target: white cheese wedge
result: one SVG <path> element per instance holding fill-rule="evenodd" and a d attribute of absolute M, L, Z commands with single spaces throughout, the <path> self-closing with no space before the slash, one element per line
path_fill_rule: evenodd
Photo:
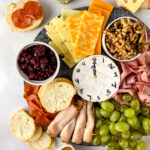
<path fill-rule="evenodd" d="M 66 18 L 77 15 L 81 12 L 80 11 L 69 9 L 67 9 L 63 8 L 62 10 L 61 17 Z"/>
<path fill-rule="evenodd" d="M 135 13 L 141 6 L 145 0 L 136 0 L 134 3 L 134 0 L 127 0 L 127 2 L 124 1 L 126 0 L 119 0 L 119 4 L 120 2 L 123 6 L 124 7 L 133 13 Z M 117 3 L 118 3 L 118 2 L 117 1 Z"/>
<path fill-rule="evenodd" d="M 101 55 L 93 55 L 95 56 L 91 56 L 84 59 L 79 63 L 78 63 L 73 72 L 73 83 L 76 89 L 79 96 L 88 101 L 97 102 L 103 101 L 108 99 L 112 97 L 117 91 L 119 87 L 120 81 L 120 74 L 117 65 L 109 58 L 105 56 Z"/>

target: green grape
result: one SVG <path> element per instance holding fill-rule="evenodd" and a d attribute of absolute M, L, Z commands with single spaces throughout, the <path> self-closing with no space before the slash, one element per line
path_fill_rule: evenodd
<path fill-rule="evenodd" d="M 100 112 L 101 116 L 106 117 L 104 118 L 109 118 L 110 116 L 110 112 L 107 111 L 103 109 L 100 109 Z"/>
<path fill-rule="evenodd" d="M 116 135 L 118 134 L 118 132 L 115 127 L 115 123 L 111 122 L 109 125 L 109 129 L 111 133 L 111 134 Z"/>
<path fill-rule="evenodd" d="M 127 119 L 124 114 L 121 114 L 120 119 L 119 117 L 119 122 L 126 122 L 127 120 Z"/>
<path fill-rule="evenodd" d="M 130 105 L 135 111 L 136 112 L 140 110 L 140 104 L 138 99 L 133 99 L 130 104 Z"/>
<path fill-rule="evenodd" d="M 142 141 L 139 141 L 139 142 L 136 147 L 136 150 L 146 150 L 147 144 L 146 146 L 146 142 Z"/>
<path fill-rule="evenodd" d="M 110 101 L 114 106 L 118 106 L 119 104 L 116 100 L 112 99 L 110 99 Z"/>
<path fill-rule="evenodd" d="M 129 146 L 127 145 L 129 145 L 127 140 L 121 139 L 119 143 L 119 144 L 123 149 L 127 147 Z"/>
<path fill-rule="evenodd" d="M 116 122 L 120 117 L 120 115 L 119 111 L 115 110 L 116 111 L 113 111 L 110 117 L 110 119 L 112 122 Z"/>
<path fill-rule="evenodd" d="M 123 150 L 133 150 L 133 148 L 132 147 L 128 147 Z"/>
<path fill-rule="evenodd" d="M 117 144 L 119 143 L 115 141 L 111 141 L 108 143 L 108 147 L 116 148 L 117 149 L 121 148 L 119 144 Z"/>
<path fill-rule="evenodd" d="M 135 126 L 132 127 L 137 130 L 141 128 L 141 125 L 139 119 L 137 119 L 137 124 L 136 122 Z"/>
<path fill-rule="evenodd" d="M 141 108 L 141 114 L 144 116 L 148 116 L 150 112 L 149 107 L 143 106 Z"/>
<path fill-rule="evenodd" d="M 120 132 L 124 132 L 128 130 L 129 130 L 129 125 L 127 123 L 123 122 L 119 122 L 115 124 L 115 126 L 116 130 Z"/>
<path fill-rule="evenodd" d="M 144 130 L 148 130 L 146 131 L 150 130 L 150 119 L 146 118 L 144 118 L 142 122 Z"/>
<path fill-rule="evenodd" d="M 99 135 L 102 136 L 106 136 L 109 132 L 109 126 L 107 125 L 102 125 L 99 130 Z"/>
<path fill-rule="evenodd" d="M 129 139 L 130 137 L 130 130 L 128 130 L 126 131 L 121 133 L 121 137 L 124 139 Z"/>
<path fill-rule="evenodd" d="M 95 134 L 98 135 L 99 133 L 99 128 L 96 128 L 95 130 Z"/>
<path fill-rule="evenodd" d="M 127 118 L 127 123 L 132 127 L 134 127 L 137 123 L 138 121 L 136 116 L 132 116 L 134 117 Z"/>
<path fill-rule="evenodd" d="M 139 116 L 138 117 L 139 120 L 142 124 L 142 122 L 145 117 L 141 115 Z"/>
<path fill-rule="evenodd" d="M 133 117 L 135 115 L 135 111 L 131 108 L 127 108 L 124 112 L 125 116 L 128 117 Z"/>
<path fill-rule="evenodd" d="M 134 113 L 136 114 L 134 115 L 139 115 L 141 113 L 141 109 L 140 109 Z"/>
<path fill-rule="evenodd" d="M 100 141 L 101 142 L 99 137 L 98 136 L 94 136 L 92 140 L 92 144 L 95 146 L 100 145 Z"/>
<path fill-rule="evenodd" d="M 124 105 L 120 105 L 119 110 L 119 111 L 123 113 L 125 110 L 125 109 L 129 108 L 127 105 L 123 104 Z"/>
<path fill-rule="evenodd" d="M 100 109 L 97 105 L 95 108 L 94 106 L 94 110 L 95 116 L 96 118 L 101 119 L 102 117 L 100 111 Z"/>
<path fill-rule="evenodd" d="M 107 110 L 105 111 L 112 112 L 114 110 L 114 106 L 111 102 L 105 101 L 106 102 L 101 102 L 101 105 L 102 109 Z"/>
<path fill-rule="evenodd" d="M 129 141 L 129 146 L 133 148 L 135 148 L 137 144 L 137 141 Z"/>
<path fill-rule="evenodd" d="M 107 150 L 116 150 L 116 149 L 112 147 L 108 147 Z"/>
<path fill-rule="evenodd" d="M 109 142 L 111 138 L 110 135 L 105 135 L 107 136 L 102 136 L 101 138 L 101 142 L 104 143 L 108 143 Z"/>
<path fill-rule="evenodd" d="M 132 96 L 129 94 L 123 94 L 122 96 L 122 100 L 124 101 L 128 101 L 127 102 L 132 100 Z"/>
<path fill-rule="evenodd" d="M 102 124 L 102 120 L 100 119 L 96 119 L 95 123 L 95 127 L 97 128 L 101 128 L 100 127 Z"/>
<path fill-rule="evenodd" d="M 136 140 L 140 140 L 142 138 L 142 134 L 140 132 L 135 131 L 131 132 L 130 139 L 130 140 L 134 140 L 132 141 Z"/>

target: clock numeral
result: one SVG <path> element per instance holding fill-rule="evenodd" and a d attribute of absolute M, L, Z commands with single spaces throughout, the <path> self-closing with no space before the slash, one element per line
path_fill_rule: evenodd
<path fill-rule="evenodd" d="M 115 65 L 114 67 L 112 63 L 111 62 L 108 66 L 111 68 L 109 69 L 114 69 L 115 67 Z"/>
<path fill-rule="evenodd" d="M 104 63 L 105 62 L 104 57 L 102 62 Z"/>
<path fill-rule="evenodd" d="M 80 94 L 83 94 L 83 89 L 84 88 L 80 89 Z"/>
<path fill-rule="evenodd" d="M 116 82 L 114 82 L 113 84 L 112 82 L 112 86 L 116 88 L 117 86 Z"/>
<path fill-rule="evenodd" d="M 97 95 L 97 100 L 101 100 L 102 99 L 98 96 Z"/>
<path fill-rule="evenodd" d="M 118 76 L 117 72 L 114 72 L 114 77 L 118 77 Z"/>
<path fill-rule="evenodd" d="M 87 64 L 84 62 L 82 62 L 82 65 L 85 66 Z"/>
<path fill-rule="evenodd" d="M 80 71 L 80 69 L 77 69 L 76 72 L 79 73 Z"/>
<path fill-rule="evenodd" d="M 79 84 L 79 79 L 77 78 L 76 77 L 75 82 Z"/>
<path fill-rule="evenodd" d="M 92 97 L 90 96 L 92 95 L 87 95 L 89 94 L 86 95 L 90 98 L 89 99 L 90 101 Z"/>
<path fill-rule="evenodd" d="M 93 57 L 92 59 L 95 63 L 97 59 L 97 58 Z"/>
<path fill-rule="evenodd" d="M 108 88 L 107 91 L 105 92 L 107 92 L 106 96 L 108 96 L 112 93 L 111 92 Z"/>

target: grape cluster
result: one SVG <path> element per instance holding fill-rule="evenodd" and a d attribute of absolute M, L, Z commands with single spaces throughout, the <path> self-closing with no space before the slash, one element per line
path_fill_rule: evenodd
<path fill-rule="evenodd" d="M 116 101 L 112 99 L 103 102 L 97 103 L 96 103 L 94 107 L 95 115 L 95 131 L 93 135 L 92 145 L 97 145 L 108 146 L 108 150 L 145 150 L 146 148 L 146 143 L 143 141 L 139 141 L 142 137 L 142 135 L 149 135 L 150 131 L 150 115 L 149 111 L 150 111 L 149 107 L 144 106 L 140 106 L 139 100 L 135 98 L 128 94 L 123 94 L 122 96 L 122 100 L 130 103 L 130 106 L 126 105 L 121 105 Z"/>

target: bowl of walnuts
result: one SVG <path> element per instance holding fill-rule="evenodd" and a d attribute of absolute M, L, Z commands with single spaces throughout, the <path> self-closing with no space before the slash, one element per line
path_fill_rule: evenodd
<path fill-rule="evenodd" d="M 133 60 L 137 58 L 146 51 L 148 50 L 148 46 L 149 46 L 147 39 L 147 35 L 146 26 L 139 20 L 132 17 L 121 17 L 111 22 L 106 28 L 103 34 L 102 41 L 102 45 L 105 52 L 113 59 L 117 61 L 124 62 Z"/>

